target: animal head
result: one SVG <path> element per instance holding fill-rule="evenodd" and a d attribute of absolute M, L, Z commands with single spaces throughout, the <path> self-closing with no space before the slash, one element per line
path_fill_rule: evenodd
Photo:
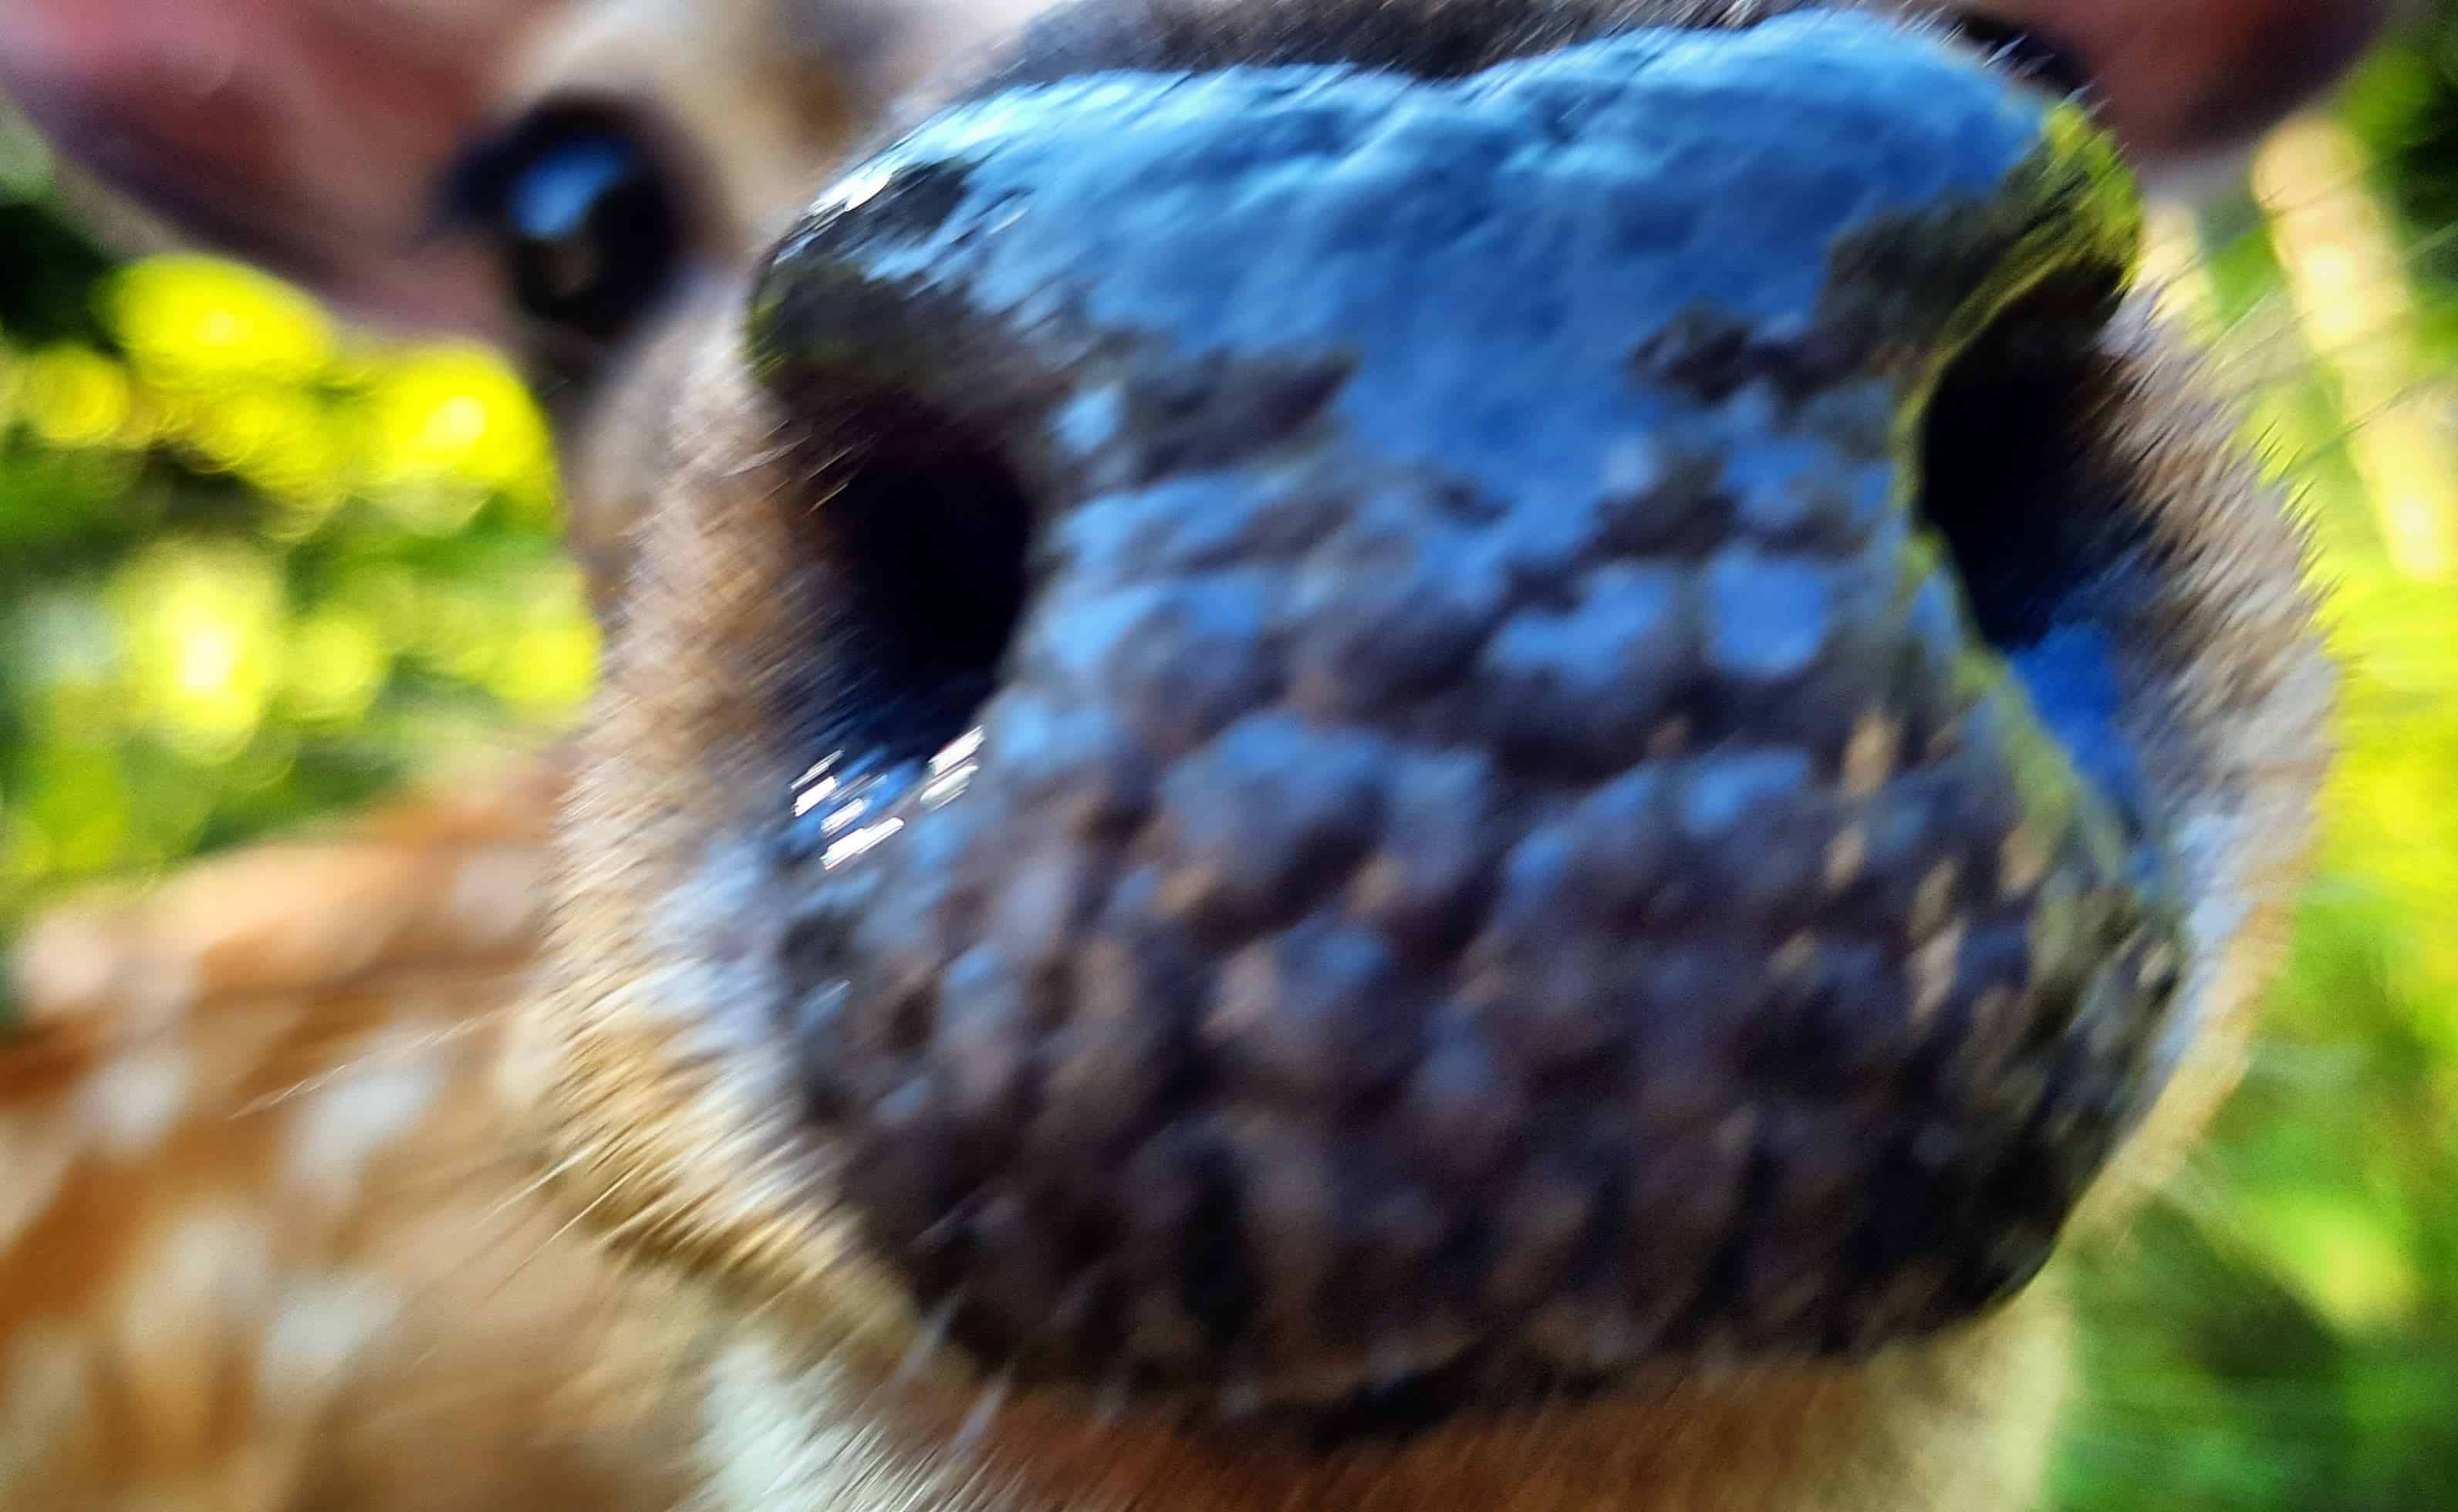
<path fill-rule="evenodd" d="M 550 931 L 521 1035 L 539 1160 L 573 1214 L 638 1265 L 694 1284 L 730 1339 L 708 1383 L 716 1491 L 818 1506 L 1781 1505 L 2003 1504 L 2054 1398 L 2038 1335 L 1999 1325 L 2074 1225 L 2120 1211 L 2223 1093 L 2298 872 L 2327 702 L 2290 521 L 2134 284 L 2139 213 L 2126 164 L 2201 156 L 2299 99 L 2379 18 L 2242 3 L 2163 9 L 2171 66 L 2144 68 L 2141 8 L 1768 3 L 1093 3 L 978 52 L 1010 19 L 957 8 L 612 5 L 552 11 L 395 161 L 434 168 L 442 217 L 414 252 L 368 252 L 359 225 L 246 227 L 253 250 L 344 293 L 412 290 L 405 309 L 512 332 L 563 419 L 579 539 L 610 634 L 604 693 L 574 739 Z M 35 113 L 70 126 L 109 118 L 100 68 L 19 72 Z M 141 190 L 182 144 L 159 127 L 91 154 Z M 41 9 L 11 26 L 67 58 L 82 25 Z"/>

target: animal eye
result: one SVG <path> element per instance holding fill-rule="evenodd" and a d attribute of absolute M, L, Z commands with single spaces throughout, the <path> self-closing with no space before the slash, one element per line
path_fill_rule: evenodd
<path fill-rule="evenodd" d="M 2012 76 L 2042 90 L 2060 94 L 2081 94 L 2091 90 L 2096 81 L 2091 68 L 2076 52 L 2039 31 L 1998 17 L 1963 10 L 1949 16 L 1946 25 Z"/>
<path fill-rule="evenodd" d="M 679 180 L 657 152 L 645 126 L 622 107 L 594 102 L 559 101 L 542 105 L 466 154 L 448 189 L 449 217 L 492 240 L 512 298 L 531 320 L 601 344 L 622 338 L 672 285 L 688 251 L 689 217 Z"/>

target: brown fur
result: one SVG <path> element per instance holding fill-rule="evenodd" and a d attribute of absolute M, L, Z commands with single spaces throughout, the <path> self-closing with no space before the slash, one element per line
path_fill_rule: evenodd
<path fill-rule="evenodd" d="M 614 631 L 605 694 L 570 754 L 492 802 L 431 804 L 335 836 L 206 865 L 153 898 L 62 914 L 27 941 L 15 967 L 34 1025 L 0 1061 L 0 1507 L 661 1507 L 836 1508 L 850 1512 L 1323 1508 L 1999 1508 L 2031 1500 L 2063 1384 L 2067 1326 L 2053 1276 L 1971 1329 L 1855 1367 L 1696 1363 L 1598 1402 L 1315 1461 L 1239 1452 L 1135 1424 L 1105 1429 L 1072 1400 L 1017 1396 L 930 1351 L 927 1329 L 829 1207 L 827 1156 L 796 1138 L 757 1047 L 737 1043 L 719 988 L 694 972 L 695 857 L 743 821 L 741 777 L 772 738 L 753 695 L 783 664 L 785 422 L 745 379 L 730 325 L 740 262 L 886 93 L 865 82 L 777 100 L 798 64 L 741 60 L 765 32 L 709 25 L 610 65 L 635 31 L 548 35 L 525 78 L 635 76 L 702 137 L 788 132 L 792 143 L 724 158 L 729 231 L 673 324 L 641 351 L 571 445 L 578 536 Z M 2256 995 L 2275 968 L 2319 770 L 2326 680 L 2310 647 L 2295 537 L 2193 372 L 2135 310 L 2105 343 L 2121 375 L 2104 423 L 2185 563 L 2153 611 L 2168 718 L 2142 737 L 2164 795 L 2198 827 L 2201 1031 L 2153 1121 L 2095 1192 L 2087 1224 L 2112 1226 L 2174 1165 L 2235 1079 Z M 1255 6 L 1242 28 L 1190 24 L 1147 6 L 1067 33 L 1046 58 L 1322 52 L 1320 8 Z M 1566 12 L 1497 27 L 1493 6 L 1436 5 L 1516 50 Z M 562 794 L 551 856 L 537 830 L 542 789 Z M 900 86 L 932 48 L 883 51 Z M 761 81 L 747 112 L 721 108 L 744 79 Z"/>

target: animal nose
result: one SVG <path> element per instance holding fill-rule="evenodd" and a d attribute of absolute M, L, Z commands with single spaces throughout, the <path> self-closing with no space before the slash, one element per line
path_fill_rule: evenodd
<path fill-rule="evenodd" d="M 2031 695 L 2003 626 L 2022 618 L 1982 464 L 1936 465 L 1937 421 L 2021 425 L 1953 390 L 1973 353 L 2087 347 L 2129 275 L 2136 213 L 2108 147 L 2073 114 L 1932 38 L 1852 16 L 1794 16 L 1736 32 L 1641 31 L 1444 81 L 1319 67 L 1089 77 L 961 102 L 856 173 L 775 254 L 750 315 L 757 371 L 823 437 L 810 547 L 840 593 L 799 694 L 817 745 L 776 866 L 801 908 L 779 968 L 818 1136 L 840 1150 L 871 1243 L 974 1351 L 1026 1373 L 1162 1393 L 1219 1390 L 1322 1422 L 1597 1380 L 1708 1341 L 1789 1354 L 1860 1350 L 1961 1319 L 2021 1285 L 2148 1094 L 2180 950 L 2156 836 L 2065 715 Z"/>

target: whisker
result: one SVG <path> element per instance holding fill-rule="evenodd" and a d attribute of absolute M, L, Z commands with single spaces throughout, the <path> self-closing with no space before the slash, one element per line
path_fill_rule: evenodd
<path fill-rule="evenodd" d="M 918 1378 L 945 1348 L 950 1329 L 961 1306 L 962 1296 L 954 1296 L 936 1307 L 925 1317 L 912 1341 L 890 1377 L 889 1384 L 902 1387 Z"/>
<path fill-rule="evenodd" d="M 575 1153 L 541 1169 L 519 1188 L 495 1203 L 485 1216 L 490 1220 L 536 1198 L 554 1183 L 570 1172 L 581 1160 Z"/>
<path fill-rule="evenodd" d="M 552 1233 L 538 1243 L 528 1255 L 514 1265 L 510 1273 L 499 1280 L 480 1302 L 480 1311 L 497 1301 L 544 1256 L 569 1236 L 572 1232 L 625 1189 L 633 1179 L 634 1173 L 627 1172 L 614 1178 L 595 1197 L 573 1212 Z M 431 1346 L 418 1363 L 425 1364 L 442 1345 L 441 1341 Z"/>
<path fill-rule="evenodd" d="M 369 1052 L 334 1063 L 323 1070 L 245 1102 L 226 1115 L 235 1122 L 260 1116 L 288 1103 L 348 1081 L 371 1069 L 407 1062 L 435 1049 L 487 1031 L 511 1013 L 509 1005 L 475 1012 L 460 1022 L 405 1040 L 395 1037 Z M 304 1057 L 318 1054 L 325 1046 L 312 1045 L 278 1046 L 274 1054 L 290 1053 Z M 370 1039 L 385 1040 L 390 1025 L 379 1020 L 366 1033 Z"/>
<path fill-rule="evenodd" d="M 1011 1392 L 1013 1381 L 1011 1370 L 1001 1370 L 989 1383 L 978 1398 L 949 1442 L 949 1452 L 958 1459 L 969 1456 L 984 1442 Z"/>

